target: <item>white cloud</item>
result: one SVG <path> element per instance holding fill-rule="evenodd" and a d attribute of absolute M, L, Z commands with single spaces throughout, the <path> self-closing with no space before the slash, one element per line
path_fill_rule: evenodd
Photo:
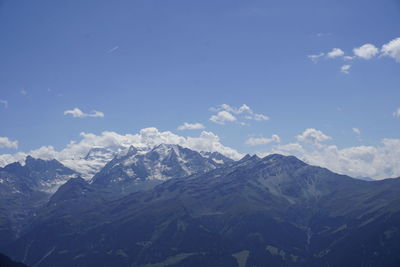
<path fill-rule="evenodd" d="M 361 58 L 368 60 L 372 58 L 377 55 L 379 51 L 377 47 L 376 47 L 372 44 L 364 44 L 363 46 L 356 48 L 353 49 L 354 54 L 358 57 Z"/>
<path fill-rule="evenodd" d="M 301 142 L 312 144 L 318 144 L 320 143 L 331 139 L 332 138 L 328 136 L 323 133 L 323 132 L 313 128 L 308 128 L 300 135 L 296 136 L 296 139 Z"/>
<path fill-rule="evenodd" d="M 400 118 L 400 108 L 398 108 L 393 112 L 393 116 L 399 118 Z"/>
<path fill-rule="evenodd" d="M 342 73 L 349 74 L 349 71 L 351 67 L 352 66 L 347 64 L 342 66 L 341 66 L 340 70 Z"/>
<path fill-rule="evenodd" d="M 327 55 L 328 58 L 333 58 L 345 56 L 343 55 L 345 54 L 344 51 L 339 48 L 333 48 L 332 51 L 330 51 Z"/>
<path fill-rule="evenodd" d="M 360 135 L 361 134 L 361 130 L 358 128 L 352 128 L 352 130 L 355 134 Z"/>
<path fill-rule="evenodd" d="M 349 61 L 355 59 L 355 56 L 344 56 L 343 59 L 347 61 Z"/>
<path fill-rule="evenodd" d="M 271 152 L 265 153 L 261 153 L 262 156 L 273 153 L 278 153 L 286 155 L 295 155 L 300 159 L 310 164 L 327 168 L 337 173 L 349 175 L 353 177 L 369 177 L 377 179 L 396 177 L 400 177 L 400 166 L 397 161 L 400 157 L 400 139 L 391 139 L 385 138 L 376 146 L 353 146 L 340 149 L 335 145 L 327 145 L 319 143 L 317 146 L 303 146 L 299 143 L 279 144 L 274 147 Z M 331 138 L 319 132 L 316 138 L 311 138 L 311 142 L 320 142 Z M 299 136 L 304 136 L 304 133 Z M 310 134 L 305 135 L 309 136 Z"/>
<path fill-rule="evenodd" d="M 225 146 L 220 142 L 220 138 L 212 132 L 204 131 L 197 137 L 188 137 L 177 135 L 169 131 L 162 132 L 155 128 L 144 128 L 136 134 L 128 134 L 122 135 L 115 132 L 106 131 L 99 135 L 91 133 L 80 133 L 82 139 L 77 142 L 72 140 L 62 151 L 57 151 L 51 146 L 47 146 L 27 152 L 20 152 L 13 154 L 0 154 L 0 167 L 16 161 L 23 161 L 28 154 L 34 157 L 45 159 L 51 159 L 55 158 L 67 166 L 82 173 L 86 174 L 85 177 L 88 178 L 102 168 L 106 162 L 102 159 L 95 162 L 89 162 L 84 159 L 88 152 L 93 148 L 104 148 L 115 153 L 123 151 L 132 145 L 139 148 L 148 149 L 163 143 L 168 144 L 177 144 L 198 151 L 218 152 L 233 159 L 240 159 L 243 155 L 232 148 Z"/>
<path fill-rule="evenodd" d="M 315 63 L 317 63 L 325 54 L 323 53 L 319 53 L 321 54 L 308 55 L 307 57 L 312 61 Z"/>
<path fill-rule="evenodd" d="M 96 110 L 92 111 L 92 113 L 85 113 L 78 108 L 73 108 L 75 109 L 69 110 L 64 111 L 64 115 L 70 115 L 75 118 L 93 117 L 104 117 L 104 113 Z"/>
<path fill-rule="evenodd" d="M 19 92 L 23 95 L 25 96 L 29 93 L 24 89 L 23 89 Z"/>
<path fill-rule="evenodd" d="M 230 113 L 226 111 L 220 111 L 216 114 L 218 115 L 212 115 L 210 118 L 210 120 L 218 124 L 225 124 L 225 122 L 231 122 L 236 121 L 236 117 L 234 116 Z"/>
<path fill-rule="evenodd" d="M 246 144 L 250 146 L 257 146 L 266 144 L 274 142 L 276 143 L 280 143 L 280 141 L 281 141 L 279 136 L 275 134 L 274 134 L 270 137 L 272 138 L 259 137 L 261 138 L 249 138 L 245 141 L 245 145 Z"/>
<path fill-rule="evenodd" d="M 215 115 L 211 116 L 210 120 L 217 123 L 222 124 L 223 124 L 228 121 L 230 122 L 237 121 L 237 119 L 233 114 L 241 118 L 249 120 L 262 121 L 270 120 L 269 119 L 269 117 L 263 114 L 255 113 L 248 105 L 244 104 L 238 108 L 233 107 L 227 104 L 222 104 L 215 108 L 210 108 L 210 110 L 214 112 L 219 112 Z M 238 123 L 245 126 L 245 123 L 241 122 Z"/>
<path fill-rule="evenodd" d="M 251 114 L 244 117 L 249 120 L 264 121 L 269 120 L 269 117 L 265 115 L 261 114 Z"/>
<path fill-rule="evenodd" d="M 186 122 L 181 125 L 177 127 L 177 130 L 198 130 L 203 129 L 206 127 L 203 124 L 199 123 L 188 123 Z"/>
<path fill-rule="evenodd" d="M 381 51 L 382 55 L 391 57 L 395 59 L 396 61 L 400 63 L 400 37 L 393 40 L 388 43 L 383 45 Z"/>
<path fill-rule="evenodd" d="M 18 147 L 18 141 L 13 141 L 11 140 L 7 137 L 0 137 L 0 148 L 10 148 L 17 149 Z"/>
<path fill-rule="evenodd" d="M 119 49 L 119 46 L 114 46 L 114 47 L 108 50 L 107 53 L 112 53 Z"/>
<path fill-rule="evenodd" d="M 9 101 L 0 99 L 0 104 L 4 105 L 4 108 L 8 108 L 8 102 Z"/>

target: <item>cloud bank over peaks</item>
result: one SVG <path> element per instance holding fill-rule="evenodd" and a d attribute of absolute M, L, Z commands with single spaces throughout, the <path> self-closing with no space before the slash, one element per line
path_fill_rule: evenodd
<path fill-rule="evenodd" d="M 78 108 L 74 108 L 74 109 L 64 111 L 64 115 L 70 115 L 75 118 L 95 117 L 99 117 L 100 118 L 104 117 L 104 113 L 99 111 L 97 111 L 95 110 L 90 113 L 85 113 Z"/>
<path fill-rule="evenodd" d="M 13 154 L 4 154 L 0 155 L 0 166 L 4 166 L 10 163 L 17 161 L 23 162 L 26 156 L 30 155 L 37 158 L 48 159 L 57 159 L 65 165 L 84 174 L 88 178 L 100 169 L 109 159 L 101 159 L 97 162 L 89 162 L 85 157 L 92 148 L 100 148 L 113 155 L 124 151 L 132 146 L 145 150 L 160 144 L 176 144 L 197 151 L 218 152 L 233 159 L 240 159 L 243 155 L 234 149 L 223 145 L 220 141 L 220 138 L 212 132 L 204 131 L 197 137 L 187 137 L 178 135 L 168 131 L 160 131 L 156 128 L 153 127 L 141 129 L 138 134 L 119 134 L 115 132 L 106 131 L 98 135 L 91 133 L 80 133 L 81 141 L 71 141 L 65 148 L 60 151 L 56 151 L 52 146 L 45 146 L 38 149 L 27 152 L 20 152 Z"/>
<path fill-rule="evenodd" d="M 265 153 L 260 153 L 260 157 L 273 153 L 277 153 L 287 155 L 295 155 L 300 159 L 310 164 L 327 168 L 337 173 L 349 175 L 353 177 L 369 177 L 377 179 L 391 178 L 400 176 L 400 166 L 397 161 L 400 157 L 400 139 L 395 139 L 385 138 L 377 146 L 355 146 L 340 148 L 335 145 L 330 145 L 323 143 L 333 139 L 321 131 L 311 128 L 306 130 L 296 137 L 299 142 L 284 144 L 278 144 L 274 146 L 271 152 Z M 354 133 L 358 134 L 362 132 L 358 128 L 353 128 Z"/>

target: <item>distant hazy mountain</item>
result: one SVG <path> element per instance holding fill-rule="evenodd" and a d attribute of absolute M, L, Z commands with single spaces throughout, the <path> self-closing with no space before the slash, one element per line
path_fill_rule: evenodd
<path fill-rule="evenodd" d="M 271 155 L 261 159 L 255 156 L 247 156 L 241 160 L 204 172 L 180 178 L 169 179 L 151 190 L 133 193 L 118 199 L 109 200 L 104 197 L 83 179 L 73 179 L 61 187 L 46 206 L 37 215 L 35 220 L 19 239 L 5 248 L 6 253 L 31 265 L 42 266 L 295 266 L 400 266 L 400 179 L 389 179 L 377 182 L 368 182 L 333 173 L 326 169 L 308 165 L 294 157 Z M 191 153 L 158 148 L 154 152 L 140 159 L 143 163 L 163 162 L 154 158 L 168 159 L 164 165 L 146 165 L 151 166 L 177 166 L 191 168 L 181 160 Z M 151 172 L 146 176 L 136 176 L 140 179 L 149 179 L 159 175 L 164 178 L 168 172 Z M 129 175 L 120 180 L 111 175 L 104 185 L 133 177 Z M 133 149 L 130 155 L 120 158 L 121 166 L 127 159 L 136 159 Z M 125 165 L 137 168 L 139 160 Z M 121 173 L 126 173 L 126 169 L 121 167 Z M 179 157 L 182 152 L 185 156 Z"/>

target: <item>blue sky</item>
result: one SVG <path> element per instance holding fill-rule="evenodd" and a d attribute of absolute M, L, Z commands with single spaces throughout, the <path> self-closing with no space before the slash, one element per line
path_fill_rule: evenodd
<path fill-rule="evenodd" d="M 244 153 L 269 153 L 277 144 L 276 139 L 255 147 L 245 143 L 250 138 L 270 138 L 274 134 L 279 136 L 281 144 L 299 142 L 297 137 L 310 127 L 330 137 L 324 143 L 343 148 L 363 146 L 378 147 L 384 138 L 400 139 L 400 118 L 393 115 L 400 105 L 400 64 L 397 43 L 392 43 L 386 55 L 381 47 L 400 37 L 400 2 L 395 0 L 371 1 L 333 1 L 321 0 L 299 1 L 174 1 L 89 0 L 85 1 L 23 0 L 2 0 L 0 6 L 0 136 L 18 142 L 18 147 L 3 144 L 0 153 L 14 153 L 18 151 L 27 151 L 50 145 L 61 151 L 71 140 L 79 141 L 81 132 L 100 134 L 104 131 L 133 134 L 146 127 L 155 127 L 161 131 L 170 131 L 183 136 L 198 136 L 202 130 L 209 131 L 219 136 L 223 144 Z M 268 116 L 268 120 L 245 119 L 246 113 L 234 114 L 236 121 L 219 124 L 210 120 L 222 103 L 238 109 L 245 103 L 254 113 Z M 105 116 L 80 118 L 64 112 L 76 108 L 87 114 L 95 110 L 101 112 Z M 372 44 L 379 51 L 355 56 L 353 50 L 366 44 Z M 205 129 L 180 131 L 176 128 L 184 123 L 201 123 Z M 337 47 L 343 52 L 331 58 L 327 54 Z M 313 62 L 309 56 L 324 54 Z M 349 64 L 348 71 L 340 69 Z"/>

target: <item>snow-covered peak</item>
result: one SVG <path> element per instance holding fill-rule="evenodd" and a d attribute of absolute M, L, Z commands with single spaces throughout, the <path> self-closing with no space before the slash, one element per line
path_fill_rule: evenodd
<path fill-rule="evenodd" d="M 160 144 L 155 146 L 147 152 L 141 153 L 120 155 L 116 157 L 101 170 L 98 174 L 94 176 L 92 182 L 105 184 L 128 183 L 135 181 L 152 180 L 167 180 L 173 178 L 184 177 L 195 173 L 204 172 L 214 169 L 224 164 L 224 159 L 213 158 L 210 154 L 207 158 L 198 152 L 173 144 Z"/>

